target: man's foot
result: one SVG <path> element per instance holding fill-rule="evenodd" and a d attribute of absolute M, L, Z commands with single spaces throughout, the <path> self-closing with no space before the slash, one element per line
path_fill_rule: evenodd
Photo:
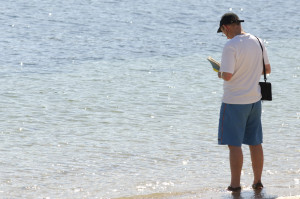
<path fill-rule="evenodd" d="M 260 182 L 257 183 L 252 185 L 252 188 L 255 190 L 259 190 L 263 188 L 263 184 Z"/>
<path fill-rule="evenodd" d="M 241 191 L 241 187 L 237 187 L 233 188 L 232 186 L 228 186 L 227 190 L 229 191 L 236 192 L 240 192 Z"/>

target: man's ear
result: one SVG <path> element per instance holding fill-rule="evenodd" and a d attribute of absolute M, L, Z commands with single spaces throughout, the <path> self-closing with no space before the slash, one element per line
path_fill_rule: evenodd
<path fill-rule="evenodd" d="M 229 26 L 231 25 L 224 25 L 226 31 L 228 32 L 229 30 Z"/>

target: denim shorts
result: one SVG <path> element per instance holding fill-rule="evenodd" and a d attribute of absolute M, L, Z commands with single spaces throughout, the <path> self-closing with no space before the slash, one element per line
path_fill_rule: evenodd
<path fill-rule="evenodd" d="M 251 104 L 230 104 L 222 103 L 220 111 L 219 125 L 218 132 L 218 144 L 223 145 L 241 146 L 242 144 L 253 145 L 257 145 L 263 142 L 262 128 L 261 119 L 261 112 L 262 110 L 261 105 L 261 101 Z"/>

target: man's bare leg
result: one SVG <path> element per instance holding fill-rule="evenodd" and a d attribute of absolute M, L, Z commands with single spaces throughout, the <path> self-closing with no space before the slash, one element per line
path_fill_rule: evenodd
<path fill-rule="evenodd" d="M 259 145 L 255 145 L 249 146 L 251 155 L 252 166 L 254 175 L 254 179 L 253 184 L 255 184 L 259 182 L 261 182 L 261 178 L 263 169 L 264 158 L 262 145 L 260 143 Z"/>
<path fill-rule="evenodd" d="M 239 187 L 240 187 L 240 182 L 241 172 L 243 164 L 243 157 L 242 148 L 237 146 L 230 146 L 229 144 L 230 155 L 230 159 L 231 177 L 231 182 L 230 186 L 234 188 Z"/>

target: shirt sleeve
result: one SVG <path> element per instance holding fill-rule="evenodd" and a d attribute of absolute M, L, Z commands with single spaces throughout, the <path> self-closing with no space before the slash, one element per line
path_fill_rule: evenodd
<path fill-rule="evenodd" d="M 231 46 L 227 44 L 226 44 L 223 49 L 222 57 L 221 62 L 220 72 L 227 72 L 232 74 L 234 73 L 235 65 L 235 58 L 236 54 L 235 49 Z"/>
<path fill-rule="evenodd" d="M 264 61 L 266 65 L 269 64 L 270 64 L 268 57 L 267 49 L 266 48 L 264 44 L 263 46 L 263 51 Z"/>

